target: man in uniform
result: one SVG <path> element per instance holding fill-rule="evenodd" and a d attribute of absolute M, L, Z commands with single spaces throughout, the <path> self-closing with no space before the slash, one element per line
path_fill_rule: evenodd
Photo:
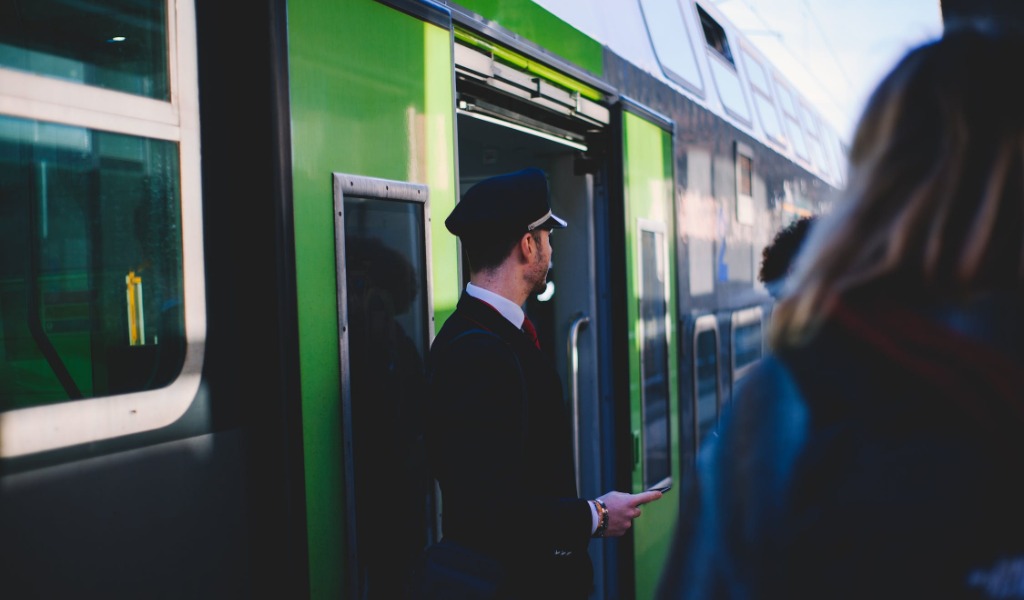
<path fill-rule="evenodd" d="M 533 327 L 522 308 L 529 296 L 544 290 L 552 259 L 551 232 L 568 224 L 551 211 L 547 179 L 540 169 L 531 168 L 482 180 L 467 192 L 444 223 L 450 232 L 460 238 L 469 263 L 470 279 L 455 311 L 439 331 L 431 347 L 429 361 L 430 385 L 426 437 L 429 461 L 441 488 L 444 538 L 494 560 L 502 573 L 501 598 L 548 597 L 585 600 L 593 588 L 593 567 L 586 548 L 591 537 L 621 537 L 640 514 L 640 505 L 662 497 L 658 490 L 632 494 L 612 491 L 595 500 L 580 499 L 577 494 L 571 425 L 558 372 L 539 348 Z"/>

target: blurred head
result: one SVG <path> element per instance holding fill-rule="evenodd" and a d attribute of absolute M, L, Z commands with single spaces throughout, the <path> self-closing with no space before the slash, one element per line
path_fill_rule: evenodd
<path fill-rule="evenodd" d="M 833 212 L 817 221 L 786 287 L 792 293 L 778 308 L 775 322 L 775 341 L 802 339 L 820 323 L 839 299 L 854 294 L 875 294 L 898 302 L 957 301 L 993 290 L 1020 290 L 1022 283 L 1024 168 L 1024 90 L 1010 66 L 1024 60 L 1024 37 L 1022 33 L 975 22 L 956 26 L 948 25 L 942 38 L 911 50 L 878 85 L 868 102 L 857 127 L 850 152 L 847 188 L 841 194 Z"/>
<path fill-rule="evenodd" d="M 778 297 L 782 284 L 793 268 L 796 256 L 806 238 L 811 224 L 814 220 L 815 216 L 804 216 L 793 221 L 778 231 L 772 240 L 762 251 L 762 259 L 757 278 L 766 286 L 773 296 Z"/>

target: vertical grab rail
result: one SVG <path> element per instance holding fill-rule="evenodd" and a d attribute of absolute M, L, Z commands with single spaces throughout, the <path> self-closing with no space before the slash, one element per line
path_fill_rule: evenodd
<path fill-rule="evenodd" d="M 581 494 L 580 467 L 579 433 L 580 428 L 579 424 L 580 414 L 579 408 L 578 359 L 578 340 L 579 332 L 591 319 L 584 314 L 579 312 L 569 329 L 567 349 L 568 353 L 568 366 L 570 373 L 569 382 L 572 407 L 573 439 L 573 446 L 577 494 Z"/>

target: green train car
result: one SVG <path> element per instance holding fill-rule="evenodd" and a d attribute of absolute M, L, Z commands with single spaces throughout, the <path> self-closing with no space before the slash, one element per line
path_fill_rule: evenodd
<path fill-rule="evenodd" d="M 843 180 L 843 145 L 810 104 L 710 3 L 702 0 L 273 0 L 239 3 L 180 0 L 10 0 L 0 5 L 0 591 L 3 598 L 393 598 L 413 556 L 438 535 L 442 499 L 426 473 L 418 433 L 424 357 L 435 332 L 453 310 L 466 276 L 459 247 L 442 223 L 464 190 L 486 176 L 534 165 L 548 173 L 555 211 L 571 223 L 553 239 L 555 261 L 547 290 L 526 307 L 565 383 L 566 408 L 573 415 L 579 493 L 586 497 L 680 481 L 731 395 L 731 384 L 762 356 L 773 302 L 756 277 L 761 250 L 778 229 L 801 214 L 822 212 Z M 597 599 L 650 599 L 662 570 L 681 502 L 672 490 L 620 539 L 593 541 Z"/>

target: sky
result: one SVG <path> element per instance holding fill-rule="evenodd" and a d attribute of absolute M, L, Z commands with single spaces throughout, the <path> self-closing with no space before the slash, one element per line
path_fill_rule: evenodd
<path fill-rule="evenodd" d="M 819 110 L 822 117 L 832 123 L 841 138 L 848 142 L 864 104 L 874 87 L 909 48 L 942 34 L 940 0 L 710 0 L 712 4 L 748 38 Z"/>

